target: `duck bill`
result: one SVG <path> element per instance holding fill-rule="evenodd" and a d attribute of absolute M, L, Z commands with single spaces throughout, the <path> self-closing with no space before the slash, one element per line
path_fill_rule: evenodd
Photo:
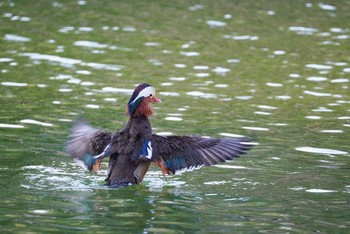
<path fill-rule="evenodd" d="M 151 98 L 152 102 L 156 102 L 157 103 L 162 101 L 155 96 L 151 96 L 153 97 Z"/>

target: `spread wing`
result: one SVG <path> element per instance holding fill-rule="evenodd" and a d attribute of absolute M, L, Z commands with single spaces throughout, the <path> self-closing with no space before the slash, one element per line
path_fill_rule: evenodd
<path fill-rule="evenodd" d="M 193 170 L 205 166 L 214 165 L 218 163 L 227 161 L 239 157 L 253 146 L 248 138 L 204 138 L 196 136 L 160 136 L 153 134 L 150 145 L 152 153 L 152 162 L 159 166 L 164 174 L 177 173 L 188 170 Z M 119 137 L 114 133 L 108 132 L 93 128 L 82 121 L 76 121 L 73 126 L 66 147 L 67 152 L 74 158 L 83 162 L 82 166 L 91 171 L 97 171 L 100 163 L 103 158 L 108 156 L 113 153 L 116 147 L 126 147 L 119 145 L 114 146 L 111 142 L 112 136 L 116 139 Z"/>
<path fill-rule="evenodd" d="M 227 161 L 239 157 L 252 147 L 248 138 L 206 138 L 195 136 L 163 136 L 153 135 L 152 140 L 153 156 L 152 158 L 153 162 L 161 168 L 164 174 L 176 173 L 184 171 L 197 169 L 204 166 L 214 165 L 218 163 Z"/>
<path fill-rule="evenodd" d="M 105 150 L 107 146 L 110 142 L 113 135 L 111 132 L 102 131 L 94 128 L 88 125 L 82 121 L 78 121 L 74 123 L 66 145 L 66 150 L 73 158 L 83 162 L 83 167 L 91 171 L 92 170 L 97 171 L 100 162 L 97 158 L 92 157 L 99 154 Z"/>

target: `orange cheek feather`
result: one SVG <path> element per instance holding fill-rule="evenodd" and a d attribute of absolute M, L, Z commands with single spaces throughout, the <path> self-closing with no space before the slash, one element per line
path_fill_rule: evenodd
<path fill-rule="evenodd" d="M 136 110 L 135 113 L 136 116 L 143 115 L 148 117 L 152 115 L 153 113 L 150 105 L 151 99 L 149 98 L 145 98 L 139 105 Z"/>

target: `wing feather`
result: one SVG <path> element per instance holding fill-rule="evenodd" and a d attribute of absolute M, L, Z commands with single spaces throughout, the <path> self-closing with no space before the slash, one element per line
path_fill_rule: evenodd
<path fill-rule="evenodd" d="M 104 151 L 104 150 L 111 141 L 112 133 L 110 132 L 103 131 L 94 128 L 90 126 L 85 122 L 80 120 L 74 123 L 65 148 L 68 153 L 74 158 L 79 160 L 84 161 L 87 154 L 90 155 L 95 155 L 99 154 Z"/>
<path fill-rule="evenodd" d="M 239 157 L 252 147 L 248 138 L 204 138 L 196 136 L 160 136 L 153 134 L 152 139 L 153 155 L 152 159 L 154 163 L 162 168 L 163 173 L 167 173 L 171 172 L 174 174 L 188 170 L 198 169 L 203 166 L 208 166 L 227 161 Z"/>

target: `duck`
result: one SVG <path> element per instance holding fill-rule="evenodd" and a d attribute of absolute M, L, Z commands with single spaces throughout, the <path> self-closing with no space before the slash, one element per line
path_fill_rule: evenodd
<path fill-rule="evenodd" d="M 170 135 L 168 136 L 153 134 L 150 119 L 153 113 L 151 105 L 162 101 L 156 97 L 156 91 L 154 87 L 147 83 L 142 83 L 137 86 L 133 92 L 126 106 L 126 112 L 128 119 L 124 127 L 120 130 L 115 132 L 97 129 L 87 124 L 85 120 L 78 120 L 73 123 L 71 129 L 66 145 L 66 150 L 74 160 L 78 162 L 86 169 L 91 172 L 97 173 L 103 160 L 109 158 L 108 167 L 105 185 L 112 188 L 117 188 L 140 184 L 143 180 L 151 164 L 153 164 L 161 169 L 163 175 L 178 174 L 187 171 L 192 171 L 199 168 L 229 161 L 239 157 L 247 152 L 254 145 L 249 137 L 227 138 L 215 138 L 196 136 L 192 136 Z"/>

